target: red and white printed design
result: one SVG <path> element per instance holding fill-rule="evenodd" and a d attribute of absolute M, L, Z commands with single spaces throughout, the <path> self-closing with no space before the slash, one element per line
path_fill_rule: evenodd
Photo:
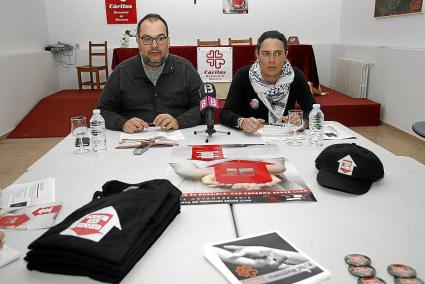
<path fill-rule="evenodd" d="M 42 207 L 38 208 L 32 212 L 32 215 L 35 216 L 43 215 L 48 214 L 57 213 L 59 212 L 61 208 L 61 204 L 57 205 L 45 207 Z"/>
<path fill-rule="evenodd" d="M 196 145 L 192 146 L 192 160 L 206 161 L 210 161 L 224 159 L 223 151 L 221 145 Z"/>
<path fill-rule="evenodd" d="M 231 0 L 231 5 L 236 8 L 239 8 L 244 6 L 245 4 L 245 0 Z"/>
<path fill-rule="evenodd" d="M 340 173 L 351 176 L 355 167 L 357 166 L 354 161 L 349 154 L 343 158 L 339 160 L 338 161 L 339 164 L 338 171 Z"/>
<path fill-rule="evenodd" d="M 233 51 L 232 47 L 197 47 L 197 69 L 200 76 L 203 82 L 232 82 Z"/>
<path fill-rule="evenodd" d="M 75 222 L 67 229 L 60 233 L 62 235 L 68 235 L 83 238 L 97 242 L 98 242 L 106 235 L 115 227 L 121 230 L 121 226 L 118 214 L 112 206 L 107 207 L 86 215 Z"/>
<path fill-rule="evenodd" d="M 269 163 L 256 161 L 250 161 L 234 160 L 230 161 L 221 163 L 214 165 L 215 175 L 217 181 L 221 183 L 229 184 L 242 183 L 264 183 L 272 181 L 271 176 L 266 166 Z"/>
<path fill-rule="evenodd" d="M 1 216 L 0 219 L 0 228 L 4 228 L 8 229 L 12 228 L 16 228 L 27 222 L 27 221 L 31 219 L 25 214 L 22 214 L 18 215 L 11 215 Z"/>
<path fill-rule="evenodd" d="M 48 228 L 52 226 L 56 217 L 60 210 L 62 205 L 61 202 L 55 202 L 33 206 L 4 208 L 0 214 L 0 228 L 4 228 L 10 230 L 30 230 L 37 229 Z"/>
<path fill-rule="evenodd" d="M 107 24 L 133 24 L 137 23 L 137 19 L 136 0 L 105 0 L 105 4 L 107 19 Z"/>

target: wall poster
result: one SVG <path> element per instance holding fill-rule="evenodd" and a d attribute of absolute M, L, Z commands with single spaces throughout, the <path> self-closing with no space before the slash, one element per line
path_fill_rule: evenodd
<path fill-rule="evenodd" d="M 423 0 L 376 0 L 375 4 L 375 8 L 374 17 L 396 16 L 409 14 L 418 13 L 422 12 L 422 8 Z"/>
<path fill-rule="evenodd" d="M 223 0 L 223 14 L 247 14 L 248 12 L 248 0 Z"/>
<path fill-rule="evenodd" d="M 105 4 L 107 20 L 107 24 L 136 24 L 137 22 L 136 0 L 105 0 Z"/>

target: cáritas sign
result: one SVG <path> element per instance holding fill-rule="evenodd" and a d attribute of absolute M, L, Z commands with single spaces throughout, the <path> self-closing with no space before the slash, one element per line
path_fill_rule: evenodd
<path fill-rule="evenodd" d="M 105 0 L 105 4 L 107 20 L 107 24 L 133 24 L 137 23 L 136 0 Z"/>

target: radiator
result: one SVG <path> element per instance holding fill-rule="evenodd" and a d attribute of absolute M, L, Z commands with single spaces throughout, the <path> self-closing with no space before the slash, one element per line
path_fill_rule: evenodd
<path fill-rule="evenodd" d="M 337 58 L 337 78 L 336 87 L 337 91 L 338 91 L 354 98 L 367 98 L 367 89 L 369 68 L 372 63 L 363 60 L 348 58 Z"/>

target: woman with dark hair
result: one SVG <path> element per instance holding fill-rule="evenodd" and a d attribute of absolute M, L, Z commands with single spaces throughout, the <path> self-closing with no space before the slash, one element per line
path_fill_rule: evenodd
<path fill-rule="evenodd" d="M 231 84 L 224 107 L 221 113 L 220 118 L 221 123 L 227 126 L 241 129 L 247 133 L 252 133 L 262 127 L 265 123 L 278 124 L 287 119 L 288 111 L 295 108 L 295 104 L 298 103 L 303 111 L 305 118 L 307 118 L 315 101 L 311 93 L 310 88 L 301 70 L 292 66 L 287 59 L 288 51 L 288 43 L 286 37 L 281 33 L 277 31 L 267 31 L 260 36 L 257 42 L 256 51 L 257 60 L 252 65 L 243 67 L 237 72 Z M 308 120 L 305 119 L 305 125 L 308 125 Z"/>

